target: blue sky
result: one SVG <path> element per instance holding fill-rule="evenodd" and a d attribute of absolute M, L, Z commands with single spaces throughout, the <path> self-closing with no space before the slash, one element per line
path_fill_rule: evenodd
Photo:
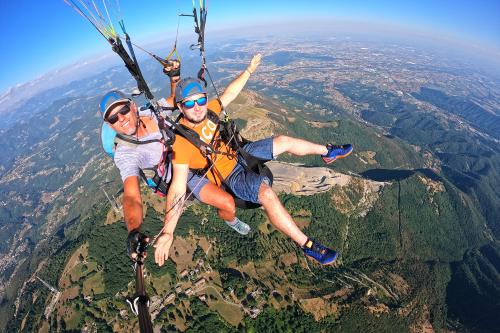
<path fill-rule="evenodd" d="M 487 48 L 500 50 L 500 1 L 486 0 L 469 1 L 429 0 L 398 1 L 354 0 L 312 0 L 300 1 L 258 0 L 238 1 L 208 0 L 208 18 L 207 29 L 216 30 L 233 29 L 240 26 L 298 20 L 344 20 L 386 24 L 405 27 L 451 38 L 464 43 L 478 43 Z M 0 92 L 15 84 L 26 82 L 48 71 L 100 53 L 111 52 L 108 45 L 91 25 L 70 8 L 63 0 L 1 0 L 0 5 L 0 27 L 3 47 L 0 56 Z M 173 38 L 177 22 L 177 11 L 187 13 L 191 11 L 191 0 L 120 0 L 121 14 L 125 21 L 128 31 L 136 41 L 149 40 L 161 36 Z M 181 26 L 181 33 L 192 33 L 192 20 L 186 17 Z M 118 0 L 106 0 L 112 4 Z"/>

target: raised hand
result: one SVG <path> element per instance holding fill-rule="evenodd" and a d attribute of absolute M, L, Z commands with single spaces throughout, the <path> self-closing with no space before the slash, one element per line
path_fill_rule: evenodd
<path fill-rule="evenodd" d="M 172 78 L 180 76 L 180 69 L 181 65 L 179 61 L 175 59 L 171 59 L 173 60 L 168 60 L 167 64 L 163 69 L 164 74 L 165 74 Z"/>
<path fill-rule="evenodd" d="M 155 262 L 161 267 L 168 258 L 170 248 L 173 242 L 173 234 L 165 233 L 158 237 L 156 242 L 154 246 L 155 248 Z"/>
<path fill-rule="evenodd" d="M 259 53 L 252 58 L 252 59 L 250 63 L 247 68 L 247 70 L 251 73 L 249 74 L 253 74 L 259 65 L 261 61 L 262 55 Z"/>

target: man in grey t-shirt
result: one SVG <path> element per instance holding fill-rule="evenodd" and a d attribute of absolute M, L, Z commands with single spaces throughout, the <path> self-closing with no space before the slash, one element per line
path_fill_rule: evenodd
<path fill-rule="evenodd" d="M 142 137 L 137 137 L 137 140 L 141 142 L 149 142 L 147 143 L 134 145 L 120 144 L 117 145 L 114 156 L 114 160 L 115 164 L 119 170 L 123 183 L 129 177 L 133 176 L 140 177 L 140 170 L 151 168 L 161 163 L 165 146 L 161 141 L 162 137 L 160 131 L 153 131 Z M 156 118 L 149 109 L 145 111 L 139 112 L 139 116 L 142 122 L 145 117 L 156 124 Z"/>

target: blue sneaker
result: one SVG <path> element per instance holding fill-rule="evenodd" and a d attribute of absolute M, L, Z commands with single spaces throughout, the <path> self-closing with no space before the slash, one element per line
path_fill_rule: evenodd
<path fill-rule="evenodd" d="M 302 249 L 306 255 L 314 259 L 322 265 L 328 265 L 333 263 L 337 259 L 338 253 L 335 251 L 324 246 L 318 242 L 314 240 L 308 239 Z"/>
<path fill-rule="evenodd" d="M 338 145 L 327 144 L 328 153 L 324 155 L 322 155 L 322 159 L 323 159 L 325 163 L 329 164 L 333 162 L 338 158 L 342 158 L 346 157 L 352 153 L 353 149 L 352 144 Z"/>

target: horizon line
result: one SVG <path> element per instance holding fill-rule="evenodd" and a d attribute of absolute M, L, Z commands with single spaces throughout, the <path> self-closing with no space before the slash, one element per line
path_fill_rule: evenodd
<path fill-rule="evenodd" d="M 241 38 L 252 38 L 263 37 L 262 32 L 268 36 L 284 32 L 287 33 L 304 33 L 319 32 L 317 29 L 327 25 L 329 29 L 338 29 L 327 33 L 353 33 L 371 35 L 378 35 L 382 33 L 389 33 L 400 38 L 413 37 L 407 41 L 416 41 L 416 39 L 422 39 L 431 38 L 425 41 L 431 44 L 434 42 L 444 42 L 450 47 L 454 47 L 463 50 L 464 53 L 472 53 L 477 56 L 475 51 L 479 51 L 482 56 L 489 58 L 494 63 L 500 64 L 500 48 L 494 46 L 488 45 L 484 42 L 480 42 L 467 39 L 459 39 L 452 35 L 444 33 L 439 35 L 432 31 L 414 27 L 410 25 L 406 26 L 384 22 L 365 21 L 355 20 L 336 20 L 333 22 L 325 20 L 319 21 L 316 18 L 314 25 L 308 25 L 298 28 L 299 27 L 290 28 L 289 24 L 290 20 L 283 20 L 272 23 L 244 24 L 244 25 L 219 28 L 212 30 L 207 27 L 209 34 L 213 34 L 212 37 L 219 38 L 234 36 Z M 67 69 L 83 62 L 90 63 L 94 63 L 104 58 L 104 59 L 114 55 L 114 53 L 109 51 L 97 52 L 69 62 L 65 64 L 47 69 L 44 73 L 31 78 L 24 81 L 9 85 L 0 91 L 0 97 L 11 90 L 41 79 L 45 76 Z M 165 33 L 155 33 L 142 36 L 136 44 L 154 47 L 158 44 L 170 40 L 164 37 Z M 284 31 L 258 31 L 267 27 L 279 27 L 284 28 Z M 242 35 L 240 31 L 248 31 L 249 27 L 255 30 Z M 179 38 L 185 36 L 192 36 L 193 33 L 179 34 Z M 298 22 L 306 22 L 310 23 L 312 19 L 303 19 Z M 374 29 L 367 30 L 367 27 L 379 29 Z M 296 24 L 298 20 L 293 20 Z"/>

